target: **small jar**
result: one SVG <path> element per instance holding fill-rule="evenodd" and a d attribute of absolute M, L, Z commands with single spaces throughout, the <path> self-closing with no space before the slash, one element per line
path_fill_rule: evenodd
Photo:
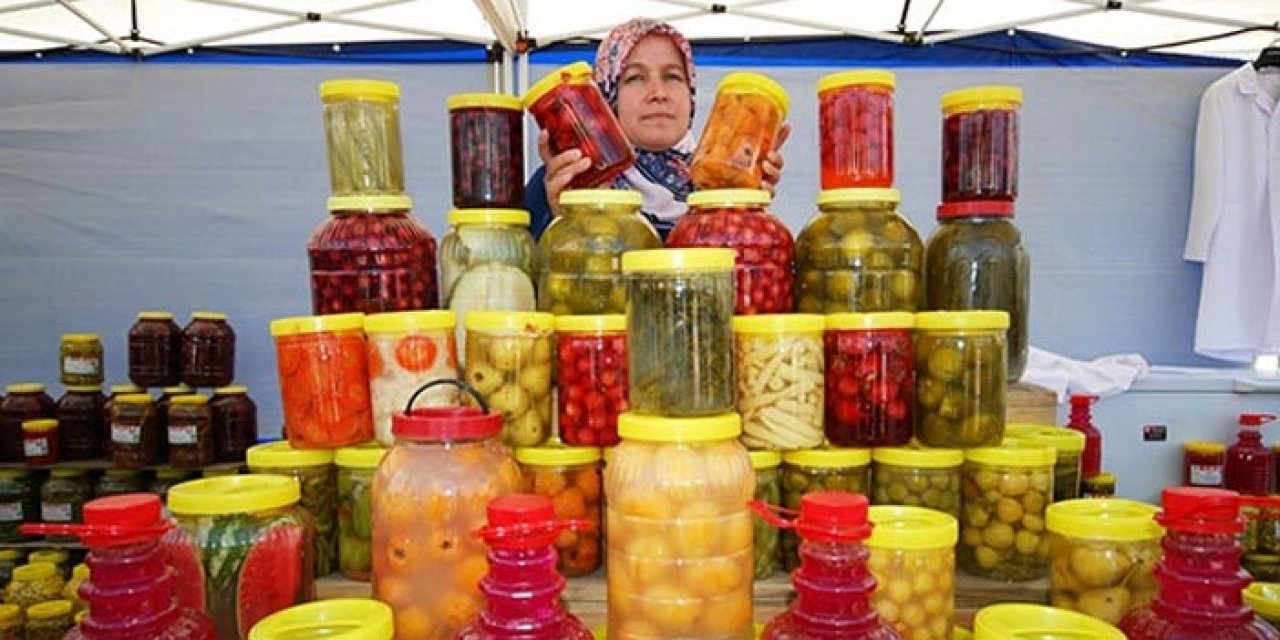
<path fill-rule="evenodd" d="M 1056 454 L 1053 503 L 1079 498 L 1082 475 L 1082 457 L 1086 444 L 1086 439 L 1083 433 L 1067 428 L 1050 425 L 1008 424 L 1005 430 L 1006 439 L 1023 440 L 1041 446 L 1054 448 Z"/>
<path fill-rule="evenodd" d="M 17 567 L 13 571 L 11 580 L 4 590 L 4 603 L 18 605 L 24 609 L 36 604 L 60 598 L 65 582 L 59 577 L 57 568 L 49 562 L 38 562 Z"/>
<path fill-rule="evenodd" d="M 83 505 L 93 497 L 92 480 L 84 470 L 55 468 L 41 486 L 40 493 L 40 521 L 45 523 L 60 524 L 82 523 Z M 51 541 L 76 540 L 74 537 L 56 536 L 48 536 Z"/>
<path fill-rule="evenodd" d="M 361 195 L 401 195 L 405 189 L 399 113 L 400 89 L 396 83 L 369 79 L 337 79 L 320 83 L 319 92 L 322 100 L 326 142 L 332 195 L 338 196 Z"/>
<path fill-rule="evenodd" d="M 1044 516 L 1053 494 L 1053 468 L 1056 455 L 1054 450 L 1017 441 L 1009 441 L 998 447 L 967 449 L 962 482 L 962 525 L 961 538 L 957 551 L 958 566 L 967 573 L 980 577 L 1010 582 L 1021 582 L 1043 578 L 1047 574 L 1049 542 L 1045 530 Z"/>
<path fill-rule="evenodd" d="M 44 465 L 56 463 L 60 458 L 59 422 L 52 418 L 35 419 L 22 422 L 23 434 L 24 455 L 27 465 Z"/>
<path fill-rule="evenodd" d="M 103 406 L 104 441 L 103 445 L 104 455 L 109 456 L 110 427 L 114 405 L 119 396 L 124 395 L 143 394 L 148 393 L 146 389 L 137 386 L 133 384 L 119 384 L 109 386 L 109 393 Z"/>
<path fill-rule="evenodd" d="M 789 107 L 789 95 L 779 84 L 766 76 L 751 72 L 735 72 L 725 75 L 717 88 L 716 98 L 690 165 L 690 176 L 697 189 L 762 189 L 763 163 L 773 149 Z"/>
<path fill-rule="evenodd" d="M 89 578 L 90 572 L 89 568 L 86 563 L 81 563 L 74 566 L 72 570 L 70 579 L 67 581 L 62 594 L 64 599 L 71 602 L 73 605 L 75 615 L 87 608 L 86 603 L 79 596 L 78 589 Z"/>
<path fill-rule="evenodd" d="M 907 445 L 913 437 L 916 384 L 913 335 L 914 315 L 903 312 L 879 312 L 875 313 L 839 313 L 826 316 L 826 331 L 824 335 L 827 387 L 825 410 L 825 435 L 832 445 L 851 447 L 892 447 Z"/>
<path fill-rule="evenodd" d="M 121 468 L 138 469 L 158 463 L 161 441 L 166 439 L 160 414 L 147 394 L 120 395 L 113 404 L 108 447 L 110 463 Z"/>
<path fill-rule="evenodd" d="M 57 569 L 60 579 L 65 580 L 69 579 L 71 572 L 70 555 L 68 551 L 64 549 L 42 549 L 30 553 L 27 560 L 30 563 L 46 562 L 55 566 Z"/>
<path fill-rule="evenodd" d="M 155 420 L 159 435 L 158 453 L 156 457 L 157 461 L 164 461 L 168 459 L 168 415 L 173 399 L 180 396 L 190 395 L 194 393 L 194 389 L 187 385 L 182 384 L 163 388 L 159 396 L 154 403 Z"/>
<path fill-rule="evenodd" d="M 593 80 L 593 68 L 585 62 L 576 62 L 555 70 L 533 85 L 523 96 L 523 105 L 533 116 L 539 127 L 549 133 L 548 147 L 553 157 L 575 148 L 592 161 L 591 165 L 572 179 L 566 188 L 572 189 L 589 188 L 609 184 L 633 164 L 635 159 L 631 144 L 616 117 Z"/>
<path fill-rule="evenodd" d="M 894 186 L 894 94 L 897 81 L 893 73 L 885 70 L 864 69 L 830 74 L 820 79 L 817 85 L 819 121 L 820 173 L 821 189 L 860 188 L 886 188 Z"/>
<path fill-rule="evenodd" d="M 1081 498 L 1111 498 L 1115 496 L 1117 479 L 1114 474 L 1106 472 L 1102 472 L 1095 475 L 1082 479 L 1081 486 Z"/>
<path fill-rule="evenodd" d="M 166 500 L 169 490 L 173 487 L 196 477 L 196 473 L 192 471 L 183 469 L 177 469 L 169 467 L 164 467 L 156 470 L 154 480 L 150 483 L 149 491 L 160 496 L 162 500 Z"/>
<path fill-rule="evenodd" d="M 629 312 L 627 316 L 630 409 L 635 412 L 677 417 L 715 415 L 733 411 L 735 407 L 735 389 L 732 364 L 732 317 L 734 312 L 733 251 L 728 249 L 661 249 L 629 252 L 623 255 L 622 268 L 628 279 Z"/>
<path fill-rule="evenodd" d="M 923 507 L 946 513 L 959 519 L 961 513 L 961 467 L 964 461 L 964 451 L 957 449 L 941 449 L 903 447 L 899 448 L 877 448 L 872 451 L 873 463 L 872 504 Z"/>
<path fill-rule="evenodd" d="M 22 609 L 19 605 L 9 604 L 4 604 L 0 606 L 0 640 L 23 640 L 24 622 Z"/>
<path fill-rule="evenodd" d="M 104 359 L 103 346 L 99 335 L 94 333 L 70 333 L 62 335 L 60 350 L 60 381 L 65 385 L 99 385 L 103 383 Z"/>
<path fill-rule="evenodd" d="M 314 449 L 308 450 L 293 448 L 289 442 L 279 441 L 253 446 L 247 452 L 247 463 L 251 474 L 266 474 L 288 476 L 297 480 L 301 490 L 299 505 L 308 515 L 313 527 L 313 545 L 306 554 L 314 561 L 314 576 L 324 577 L 336 569 L 338 496 L 334 463 L 334 451 Z"/>
<path fill-rule="evenodd" d="M 906 506 L 874 506 L 868 510 L 868 519 L 873 525 L 870 538 L 865 543 L 869 551 L 867 566 L 877 584 L 871 603 L 882 618 L 893 626 L 903 638 L 930 640 L 951 640 L 955 600 L 955 546 L 958 539 L 958 526 L 955 517 L 929 509 Z"/>
<path fill-rule="evenodd" d="M 128 376 L 133 383 L 142 387 L 164 387 L 180 384 L 182 375 L 182 330 L 175 322 L 172 313 L 165 311 L 142 311 L 137 314 L 137 319 L 128 332 Z"/>
<path fill-rule="evenodd" d="M 449 115 L 453 206 L 460 208 L 520 208 L 524 206 L 524 155 L 523 108 L 519 98 L 505 94 L 483 93 L 464 93 L 450 96 L 446 102 Z"/>
<path fill-rule="evenodd" d="M 73 616 L 74 606 L 72 602 L 64 599 L 57 599 L 33 605 L 26 609 L 26 620 L 24 634 L 24 640 L 61 640 L 74 626 L 74 620 Z"/>
<path fill-rule="evenodd" d="M 1154 600 L 1159 588 L 1154 572 L 1156 564 L 1162 555 L 1161 542 L 1165 530 L 1153 519 L 1159 510 L 1154 506 L 1129 500 L 1070 500 L 1049 505 L 1045 522 L 1049 532 L 1050 586 L 1050 603 L 1057 608 L 1074 610 L 1117 625 L 1125 614 Z"/>
<path fill-rule="evenodd" d="M 782 502 L 785 508 L 797 510 L 804 495 L 816 491 L 842 491 L 852 493 L 867 494 L 869 490 L 871 454 L 871 449 L 857 449 L 819 448 L 784 453 L 781 474 Z M 799 551 L 800 539 L 794 531 L 781 531 L 780 540 L 780 562 L 788 573 L 800 565 Z"/>
<path fill-rule="evenodd" d="M 53 418 L 57 415 L 55 401 L 45 392 L 45 385 L 38 383 L 19 383 L 6 386 L 6 395 L 0 403 L 0 462 L 20 462 L 24 460 L 24 442 L 22 422 L 42 418 Z"/>
<path fill-rule="evenodd" d="M 752 499 L 773 507 L 782 506 L 782 499 L 779 469 L 782 461 L 782 455 L 774 451 L 749 451 L 755 476 L 755 490 Z M 761 580 L 769 577 L 777 571 L 779 552 L 779 530 L 765 521 L 758 515 L 753 515 L 753 536 L 754 550 L 753 555 L 754 579 Z"/>
<path fill-rule="evenodd" d="M 1226 445 L 1219 442 L 1194 440 L 1183 443 L 1184 450 L 1182 484 L 1188 486 L 1222 488 L 1224 481 L 1224 474 L 1226 455 Z"/>
<path fill-rule="evenodd" d="M 377 469 L 387 450 L 379 446 L 364 445 L 339 449 L 335 454 L 335 463 L 337 467 L 337 493 L 338 499 L 337 524 L 338 531 L 337 546 L 338 568 L 344 576 L 350 579 L 365 582 L 370 582 L 372 563 L 372 482 Z"/>
<path fill-rule="evenodd" d="M 925 447 L 966 448 L 998 446 L 1004 437 L 1006 377 L 1006 351 L 1005 332 L 1008 327 L 1008 314 L 1001 311 L 971 311 L 967 312 L 927 312 L 916 315 L 916 436 Z"/>
<path fill-rule="evenodd" d="M 246 450 L 256 442 L 258 437 L 257 414 L 257 405 L 248 394 L 248 388 L 242 384 L 215 388 L 209 404 L 215 447 L 215 462 L 240 462 L 244 460 Z"/>
<path fill-rule="evenodd" d="M 115 495 L 144 492 L 148 491 L 149 486 L 146 473 L 138 470 L 126 469 L 106 469 L 96 482 L 94 493 L 96 498 L 100 498 Z"/>
<path fill-rule="evenodd" d="M 391 429 L 393 413 L 404 411 L 409 398 L 422 386 L 436 380 L 457 378 L 459 374 L 455 335 L 456 317 L 452 311 L 435 310 L 365 315 L 363 329 L 366 335 L 368 358 L 368 383 L 376 438 L 386 447 L 395 444 Z M 457 396 L 455 387 L 438 385 L 419 395 L 420 406 L 448 406 L 457 404 Z"/>
<path fill-rule="evenodd" d="M 487 402 L 491 411 L 503 416 L 502 442 L 511 447 L 534 447 L 542 445 L 550 438 L 552 429 L 552 365 L 554 318 L 551 314 L 490 311 L 474 311 L 466 315 L 466 339 L 465 379 Z"/>
<path fill-rule="evenodd" d="M 555 320 L 557 354 L 556 383 L 558 406 L 558 433 L 565 444 L 572 446 L 613 446 L 619 442 L 617 427 L 618 415 L 628 410 L 628 362 L 625 315 L 603 315 L 599 316 L 557 316 Z"/>
<path fill-rule="evenodd" d="M 27 522 L 39 522 L 39 515 L 40 503 L 38 491 L 33 485 L 33 475 L 29 471 L 18 469 L 0 469 L 0 542 L 21 542 L 27 537 L 19 531 L 20 525 Z M 0 584 L 5 584 L 1 579 Z"/>
<path fill-rule="evenodd" d="M 363 331 L 364 315 L 356 313 L 321 316 L 301 316 L 278 319 L 271 322 L 270 330 L 275 342 L 285 428 L 289 442 L 297 449 L 337 448 L 366 442 L 375 438 L 369 388 L 366 345 Z"/>
<path fill-rule="evenodd" d="M 946 93 L 940 101 L 944 118 L 942 137 L 942 201 L 947 202 L 988 199 L 1015 200 L 1018 192 L 1019 109 L 1022 102 L 1022 89 L 1009 86 L 979 86 Z"/>
<path fill-rule="evenodd" d="M 168 462 L 172 466 L 182 468 L 198 468 L 211 464 L 215 461 L 215 446 L 210 409 L 207 396 L 195 394 L 173 397 L 168 410 L 167 428 Z"/>
<path fill-rule="evenodd" d="M 737 409 L 743 420 L 742 442 L 749 448 L 788 451 L 817 447 L 823 442 L 824 362 L 822 338 L 825 321 L 821 315 L 787 314 L 734 317 L 736 397 Z"/>
<path fill-rule="evenodd" d="M 104 437 L 106 430 L 106 416 L 105 412 L 106 398 L 102 393 L 100 384 L 87 386 L 68 386 L 63 396 L 56 402 L 55 415 L 59 424 L 59 455 L 64 460 L 94 460 L 103 458 L 104 448 Z"/>
<path fill-rule="evenodd" d="M 227 316 L 221 313 L 198 311 L 192 313 L 191 319 L 183 331 L 182 364 L 182 382 L 193 387 L 216 387 L 229 385 L 233 381 L 235 370 L 235 352 L 236 334 L 227 321 Z"/>
<path fill-rule="evenodd" d="M 591 574 L 600 567 L 602 555 L 602 533 L 601 450 L 593 447 L 570 447 L 548 446 L 515 449 L 515 457 L 522 471 L 522 492 L 545 496 L 552 500 L 556 519 L 588 520 L 593 525 L 586 530 L 562 532 L 553 544 L 558 554 L 557 570 L 566 577 L 577 577 Z"/>

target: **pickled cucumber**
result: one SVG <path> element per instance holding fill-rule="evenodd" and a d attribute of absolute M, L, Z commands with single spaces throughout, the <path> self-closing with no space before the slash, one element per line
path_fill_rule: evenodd
<path fill-rule="evenodd" d="M 924 248 L 918 233 L 896 210 L 895 203 L 861 203 L 857 205 L 824 209 L 802 232 L 796 242 L 797 308 L 801 313 L 818 313 L 896 311 L 915 311 L 924 308 Z"/>

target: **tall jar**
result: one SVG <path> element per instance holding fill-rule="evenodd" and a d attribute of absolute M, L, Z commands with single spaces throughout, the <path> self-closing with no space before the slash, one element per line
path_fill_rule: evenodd
<path fill-rule="evenodd" d="M 1018 193 L 1018 171 L 1019 111 L 1022 101 L 1022 89 L 1009 86 L 978 86 L 950 92 L 941 97 L 941 106 L 944 118 L 942 136 L 942 201 L 947 202 L 970 200 L 1015 200 Z"/>
<path fill-rule="evenodd" d="M 955 601 L 955 546 L 959 536 L 956 518 L 930 509 L 906 506 L 872 506 L 867 517 L 874 527 L 865 544 L 869 550 L 868 567 L 876 581 L 876 590 L 871 602 L 882 619 L 893 626 L 903 638 L 926 640 L 951 640 Z"/>
<path fill-rule="evenodd" d="M 753 495 L 753 500 L 772 507 L 780 507 L 782 503 L 781 485 L 779 468 L 782 461 L 782 455 L 775 451 L 749 451 L 755 478 L 755 489 Z M 779 531 L 757 514 L 753 518 L 753 556 L 754 578 L 758 580 L 768 578 L 777 571 L 779 552 Z"/>
<path fill-rule="evenodd" d="M 109 429 L 108 460 L 117 468 L 138 469 L 158 463 L 161 440 L 166 438 L 159 411 L 154 406 L 150 395 L 142 393 L 118 396 L 113 405 Z"/>
<path fill-rule="evenodd" d="M 377 440 L 386 447 L 395 442 L 391 432 L 392 414 L 403 410 L 410 396 L 421 386 L 434 380 L 458 378 L 459 372 L 455 335 L 456 315 L 451 311 L 434 310 L 365 315 L 364 324 L 368 355 L 368 383 L 373 414 L 374 430 Z M 456 390 L 450 387 L 435 387 L 420 398 L 422 404 L 432 406 L 457 404 Z"/>
<path fill-rule="evenodd" d="M 692 247 L 731 248 L 735 253 L 735 314 L 787 313 L 793 310 L 793 283 L 794 243 L 788 228 L 766 208 L 773 198 L 766 190 L 722 189 L 696 192 L 688 196 L 689 213 L 680 219 L 668 237 L 667 246 L 674 248 Z"/>
<path fill-rule="evenodd" d="M 461 208 L 518 208 L 524 206 L 524 115 L 520 99 L 512 95 L 487 93 L 465 93 L 450 96 L 447 101 L 449 116 L 453 206 Z"/>
<path fill-rule="evenodd" d="M 1051 425 L 1007 424 L 1005 430 L 1005 437 L 1020 440 L 1041 446 L 1054 448 L 1056 455 L 1053 503 L 1079 498 L 1082 478 L 1082 455 L 1086 445 L 1085 434 L 1066 428 Z"/>
<path fill-rule="evenodd" d="M 954 448 L 990 447 L 999 445 L 1004 437 L 1006 382 L 1006 349 L 1005 332 L 1008 327 L 1008 314 L 1001 311 L 970 311 L 966 312 L 927 312 L 916 315 L 916 435 L 922 445 L 931 447 Z"/>
<path fill-rule="evenodd" d="M 372 512 L 373 506 L 372 487 L 374 475 L 387 450 L 374 444 L 340 449 L 333 455 L 337 469 L 337 496 L 338 500 L 337 519 L 338 536 L 337 540 L 338 568 L 348 579 L 369 582 L 372 568 Z"/>
<path fill-rule="evenodd" d="M 404 192 L 403 161 L 399 116 L 400 87 L 394 83 L 367 79 L 340 79 L 321 82 L 319 90 L 324 106 L 323 113 L 332 194 L 337 196 L 360 195 L 400 195 Z"/>
<path fill-rule="evenodd" d="M 104 380 L 104 360 L 103 347 L 100 336 L 95 333 L 70 333 L 62 335 L 60 349 L 60 381 L 65 385 L 101 385 Z"/>
<path fill-rule="evenodd" d="M 110 427 L 114 406 L 118 398 L 123 395 L 144 394 L 148 391 L 133 384 L 119 384 L 109 386 L 109 393 L 103 406 L 103 423 L 105 427 L 104 434 L 104 454 L 109 458 Z"/>
<path fill-rule="evenodd" d="M 550 73 L 533 85 L 522 97 L 523 104 L 541 128 L 549 133 L 548 147 L 553 156 L 578 148 L 583 157 L 591 160 L 591 165 L 572 179 L 568 185 L 569 189 L 588 188 L 609 184 L 633 164 L 635 159 L 631 144 L 612 110 L 593 80 L 593 68 L 585 62 L 575 62 Z"/>
<path fill-rule="evenodd" d="M 459 355 L 465 354 L 465 317 L 468 312 L 485 310 L 532 311 L 536 310 L 535 281 L 536 245 L 528 228 L 530 217 L 527 211 L 515 209 L 453 209 L 448 215 L 450 229 L 442 241 L 440 258 L 441 282 L 441 307 L 454 311 L 458 320 L 457 334 Z"/>
<path fill-rule="evenodd" d="M 560 198 L 562 213 L 551 221 L 538 243 L 538 309 L 559 315 L 622 314 L 626 309 L 626 288 L 620 265 L 621 256 L 625 251 L 662 248 L 662 240 L 647 220 L 638 214 L 643 203 L 639 191 L 606 189 L 582 189 L 562 192 Z"/>
<path fill-rule="evenodd" d="M 192 313 L 190 321 L 183 330 L 182 363 L 182 382 L 193 387 L 216 387 L 229 385 L 234 380 L 236 335 L 223 313 L 198 311 Z"/>
<path fill-rule="evenodd" d="M 806 225 L 796 240 L 796 304 L 799 311 L 809 313 L 916 311 L 924 308 L 925 299 L 924 276 L 924 246 L 919 234 L 899 210 L 900 192 L 892 188 L 829 189 L 820 192 L 817 201 L 819 212 Z"/>
<path fill-rule="evenodd" d="M 751 72 L 734 72 L 724 76 L 717 88 L 716 98 L 690 165 L 690 177 L 699 190 L 718 189 L 762 189 L 763 163 L 774 147 L 789 108 L 789 96 L 781 85 L 764 75 Z"/>
<path fill-rule="evenodd" d="M 366 313 L 428 309 L 436 307 L 438 297 L 436 275 L 436 240 L 424 225 L 411 214 L 412 200 L 402 195 L 378 196 L 333 196 L 326 201 L 330 217 L 313 231 L 307 245 L 310 269 L 313 314 Z"/>
<path fill-rule="evenodd" d="M 608 637 L 622 640 L 659 637 L 718 638 L 750 638 L 752 623 L 752 515 L 747 505 L 753 495 L 754 483 L 751 461 L 738 439 L 741 421 L 735 413 L 695 418 L 673 418 L 625 413 L 620 418 L 621 440 L 606 470 L 607 515 Z"/>
<path fill-rule="evenodd" d="M 554 315 L 543 313 L 522 313 L 487 311 L 475 311 L 466 315 L 467 343 L 465 379 L 485 400 L 492 411 L 501 415 L 503 420 L 502 442 L 510 447 L 534 447 L 545 443 L 552 435 L 552 363 L 554 328 Z"/>
<path fill-rule="evenodd" d="M 964 461 L 964 452 L 959 449 L 938 449 L 919 447 L 902 447 L 898 448 L 876 448 L 872 453 L 874 463 L 871 498 L 874 505 L 890 505 L 922 507 L 946 513 L 957 518 L 961 517 L 961 467 Z"/>
<path fill-rule="evenodd" d="M 182 368 L 182 329 L 175 323 L 173 314 L 167 311 L 140 311 L 128 334 L 128 376 L 133 383 L 142 387 L 161 387 L 177 385 L 181 382 Z"/>
<path fill-rule="evenodd" d="M 62 524 L 81 523 L 84 504 L 93 498 L 93 483 L 86 471 L 77 469 L 54 468 L 39 489 L 40 502 L 39 521 L 46 523 Z M 64 538 L 50 537 L 50 540 L 63 541 Z"/>
<path fill-rule="evenodd" d="M 244 460 L 246 450 L 258 440 L 257 405 L 248 394 L 248 388 L 243 385 L 233 385 L 214 389 L 212 398 L 209 403 L 213 428 L 215 447 L 215 462 L 239 462 Z"/>
<path fill-rule="evenodd" d="M 988 201 L 941 204 L 938 209 L 939 225 L 929 239 L 926 249 L 926 287 L 929 309 L 955 311 L 980 310 L 1002 310 L 1009 314 L 1008 345 L 1008 380 L 1016 383 L 1024 370 L 1029 348 L 1030 258 L 1022 242 L 1021 234 L 1013 221 L 1014 207 L 1012 202 Z"/>
<path fill-rule="evenodd" d="M 553 545 L 557 553 L 557 570 L 566 577 L 577 577 L 591 574 L 601 566 L 602 534 L 601 450 L 594 447 L 572 447 L 546 446 L 515 449 L 515 456 L 522 473 L 522 492 L 548 497 L 552 501 L 556 518 L 562 520 L 579 520 L 591 523 L 590 527 L 582 530 L 562 532 L 555 540 Z"/>
<path fill-rule="evenodd" d="M 252 446 L 246 454 L 250 473 L 288 476 L 297 480 L 301 490 L 299 505 L 307 514 L 312 525 L 314 534 L 308 549 L 308 556 L 313 559 L 315 577 L 324 577 L 336 570 L 338 497 L 334 462 L 334 452 L 330 450 L 301 450 L 292 448 L 288 442 L 281 441 Z"/>
<path fill-rule="evenodd" d="M 54 401 L 45 391 L 45 386 L 40 383 L 17 383 L 6 386 L 6 395 L 0 403 L 0 462 L 20 462 L 24 460 L 24 451 L 22 425 L 25 421 L 43 418 L 52 418 L 56 416 L 56 406 Z"/>
<path fill-rule="evenodd" d="M 1148 603 L 1155 598 L 1159 587 L 1154 574 L 1155 567 L 1162 554 L 1160 545 L 1164 532 L 1154 519 L 1158 509 L 1151 505 L 1123 499 L 1107 500 L 1070 500 L 1049 505 L 1045 523 L 1049 533 L 1050 580 L 1050 602 L 1055 607 L 1077 611 L 1115 625 L 1130 611 Z"/>
<path fill-rule="evenodd" d="M 195 389 L 185 384 L 162 388 L 160 395 L 153 405 L 155 413 L 156 427 L 160 435 L 158 447 L 157 460 L 164 461 L 168 459 L 168 414 L 174 398 L 193 394 Z"/>
<path fill-rule="evenodd" d="M 40 496 L 34 485 L 32 473 L 21 469 L 0 469 L 0 542 L 20 542 L 26 538 L 18 529 L 24 522 L 38 522 L 40 518 Z"/>
<path fill-rule="evenodd" d="M 967 449 L 962 482 L 962 530 L 957 552 L 958 566 L 968 574 L 994 580 L 1021 582 L 1043 578 L 1048 572 L 1049 541 L 1045 529 L 1045 511 L 1053 496 L 1053 468 L 1056 455 L 1054 450 L 1017 441 L 1009 441 L 998 447 Z"/>
<path fill-rule="evenodd" d="M 855 493 L 866 495 L 869 489 L 870 479 L 871 449 L 858 449 L 819 448 L 784 453 L 781 471 L 782 505 L 787 509 L 798 510 L 805 494 L 822 491 L 833 491 Z M 785 570 L 791 571 L 800 565 L 800 539 L 794 531 L 783 530 L 780 539 L 780 562 Z"/>
<path fill-rule="evenodd" d="M 180 468 L 198 468 L 212 464 L 215 460 L 215 445 L 211 413 L 207 396 L 196 394 L 188 394 L 173 398 L 168 409 L 167 431 L 168 453 L 167 460 L 169 465 Z"/>
<path fill-rule="evenodd" d="M 864 69 L 830 74 L 820 79 L 817 85 L 819 121 L 820 174 L 821 189 L 866 188 L 886 188 L 894 185 L 894 95 L 896 79 L 893 73 L 885 70 Z"/>
<path fill-rule="evenodd" d="M 559 437 L 567 444 L 573 446 L 612 446 L 618 444 L 617 419 L 619 414 L 628 410 L 628 356 L 626 338 L 626 316 L 617 314 L 592 316 L 557 316 L 555 320 L 557 356 L 556 379 Z"/>
<path fill-rule="evenodd" d="M 825 322 L 823 316 L 810 314 L 773 314 L 734 317 L 735 347 L 736 408 L 743 421 L 742 443 L 749 448 L 787 451 L 817 447 L 823 440 L 824 375 L 822 336 Z"/>
<path fill-rule="evenodd" d="M 825 348 L 827 387 L 825 410 L 825 434 L 832 445 L 847 447 L 893 447 L 909 444 L 914 431 L 915 373 L 913 333 L 915 319 L 912 314 L 903 312 L 876 312 L 872 313 L 839 313 L 826 316 Z"/>
<path fill-rule="evenodd" d="M 627 349 L 629 357 L 629 404 L 633 412 L 668 416 L 701 416 L 722 414 L 735 409 L 735 388 L 732 364 L 732 319 L 734 311 L 733 251 L 728 249 L 661 249 L 627 252 L 623 257 L 623 271 L 628 277 Z"/>
<path fill-rule="evenodd" d="M 63 396 L 56 402 L 55 415 L 59 423 L 60 455 L 64 460 L 93 460 L 102 458 L 104 453 L 105 415 L 106 398 L 102 393 L 102 385 L 89 385 L 87 386 L 68 386 Z"/>
<path fill-rule="evenodd" d="M 271 321 L 270 331 L 275 341 L 285 427 L 289 442 L 298 449 L 331 449 L 365 442 L 374 438 L 374 431 L 369 390 L 366 344 L 363 331 L 364 315 L 356 313 L 322 316 L 299 316 Z"/>

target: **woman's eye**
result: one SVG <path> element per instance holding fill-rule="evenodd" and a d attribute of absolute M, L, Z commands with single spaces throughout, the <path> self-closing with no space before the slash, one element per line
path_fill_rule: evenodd
<path fill-rule="evenodd" d="M 630 84 L 644 80 L 642 74 L 629 74 L 623 77 L 623 83 Z"/>

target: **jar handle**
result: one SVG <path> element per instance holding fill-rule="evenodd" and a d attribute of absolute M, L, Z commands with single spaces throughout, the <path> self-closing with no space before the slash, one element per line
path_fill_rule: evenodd
<path fill-rule="evenodd" d="M 408 399 L 405 409 L 405 415 L 412 413 L 414 403 L 421 394 L 430 389 L 441 384 L 451 384 L 470 394 L 485 414 L 491 413 L 488 404 L 480 393 L 470 385 L 466 381 L 454 378 L 441 378 L 429 382 L 419 387 Z"/>

